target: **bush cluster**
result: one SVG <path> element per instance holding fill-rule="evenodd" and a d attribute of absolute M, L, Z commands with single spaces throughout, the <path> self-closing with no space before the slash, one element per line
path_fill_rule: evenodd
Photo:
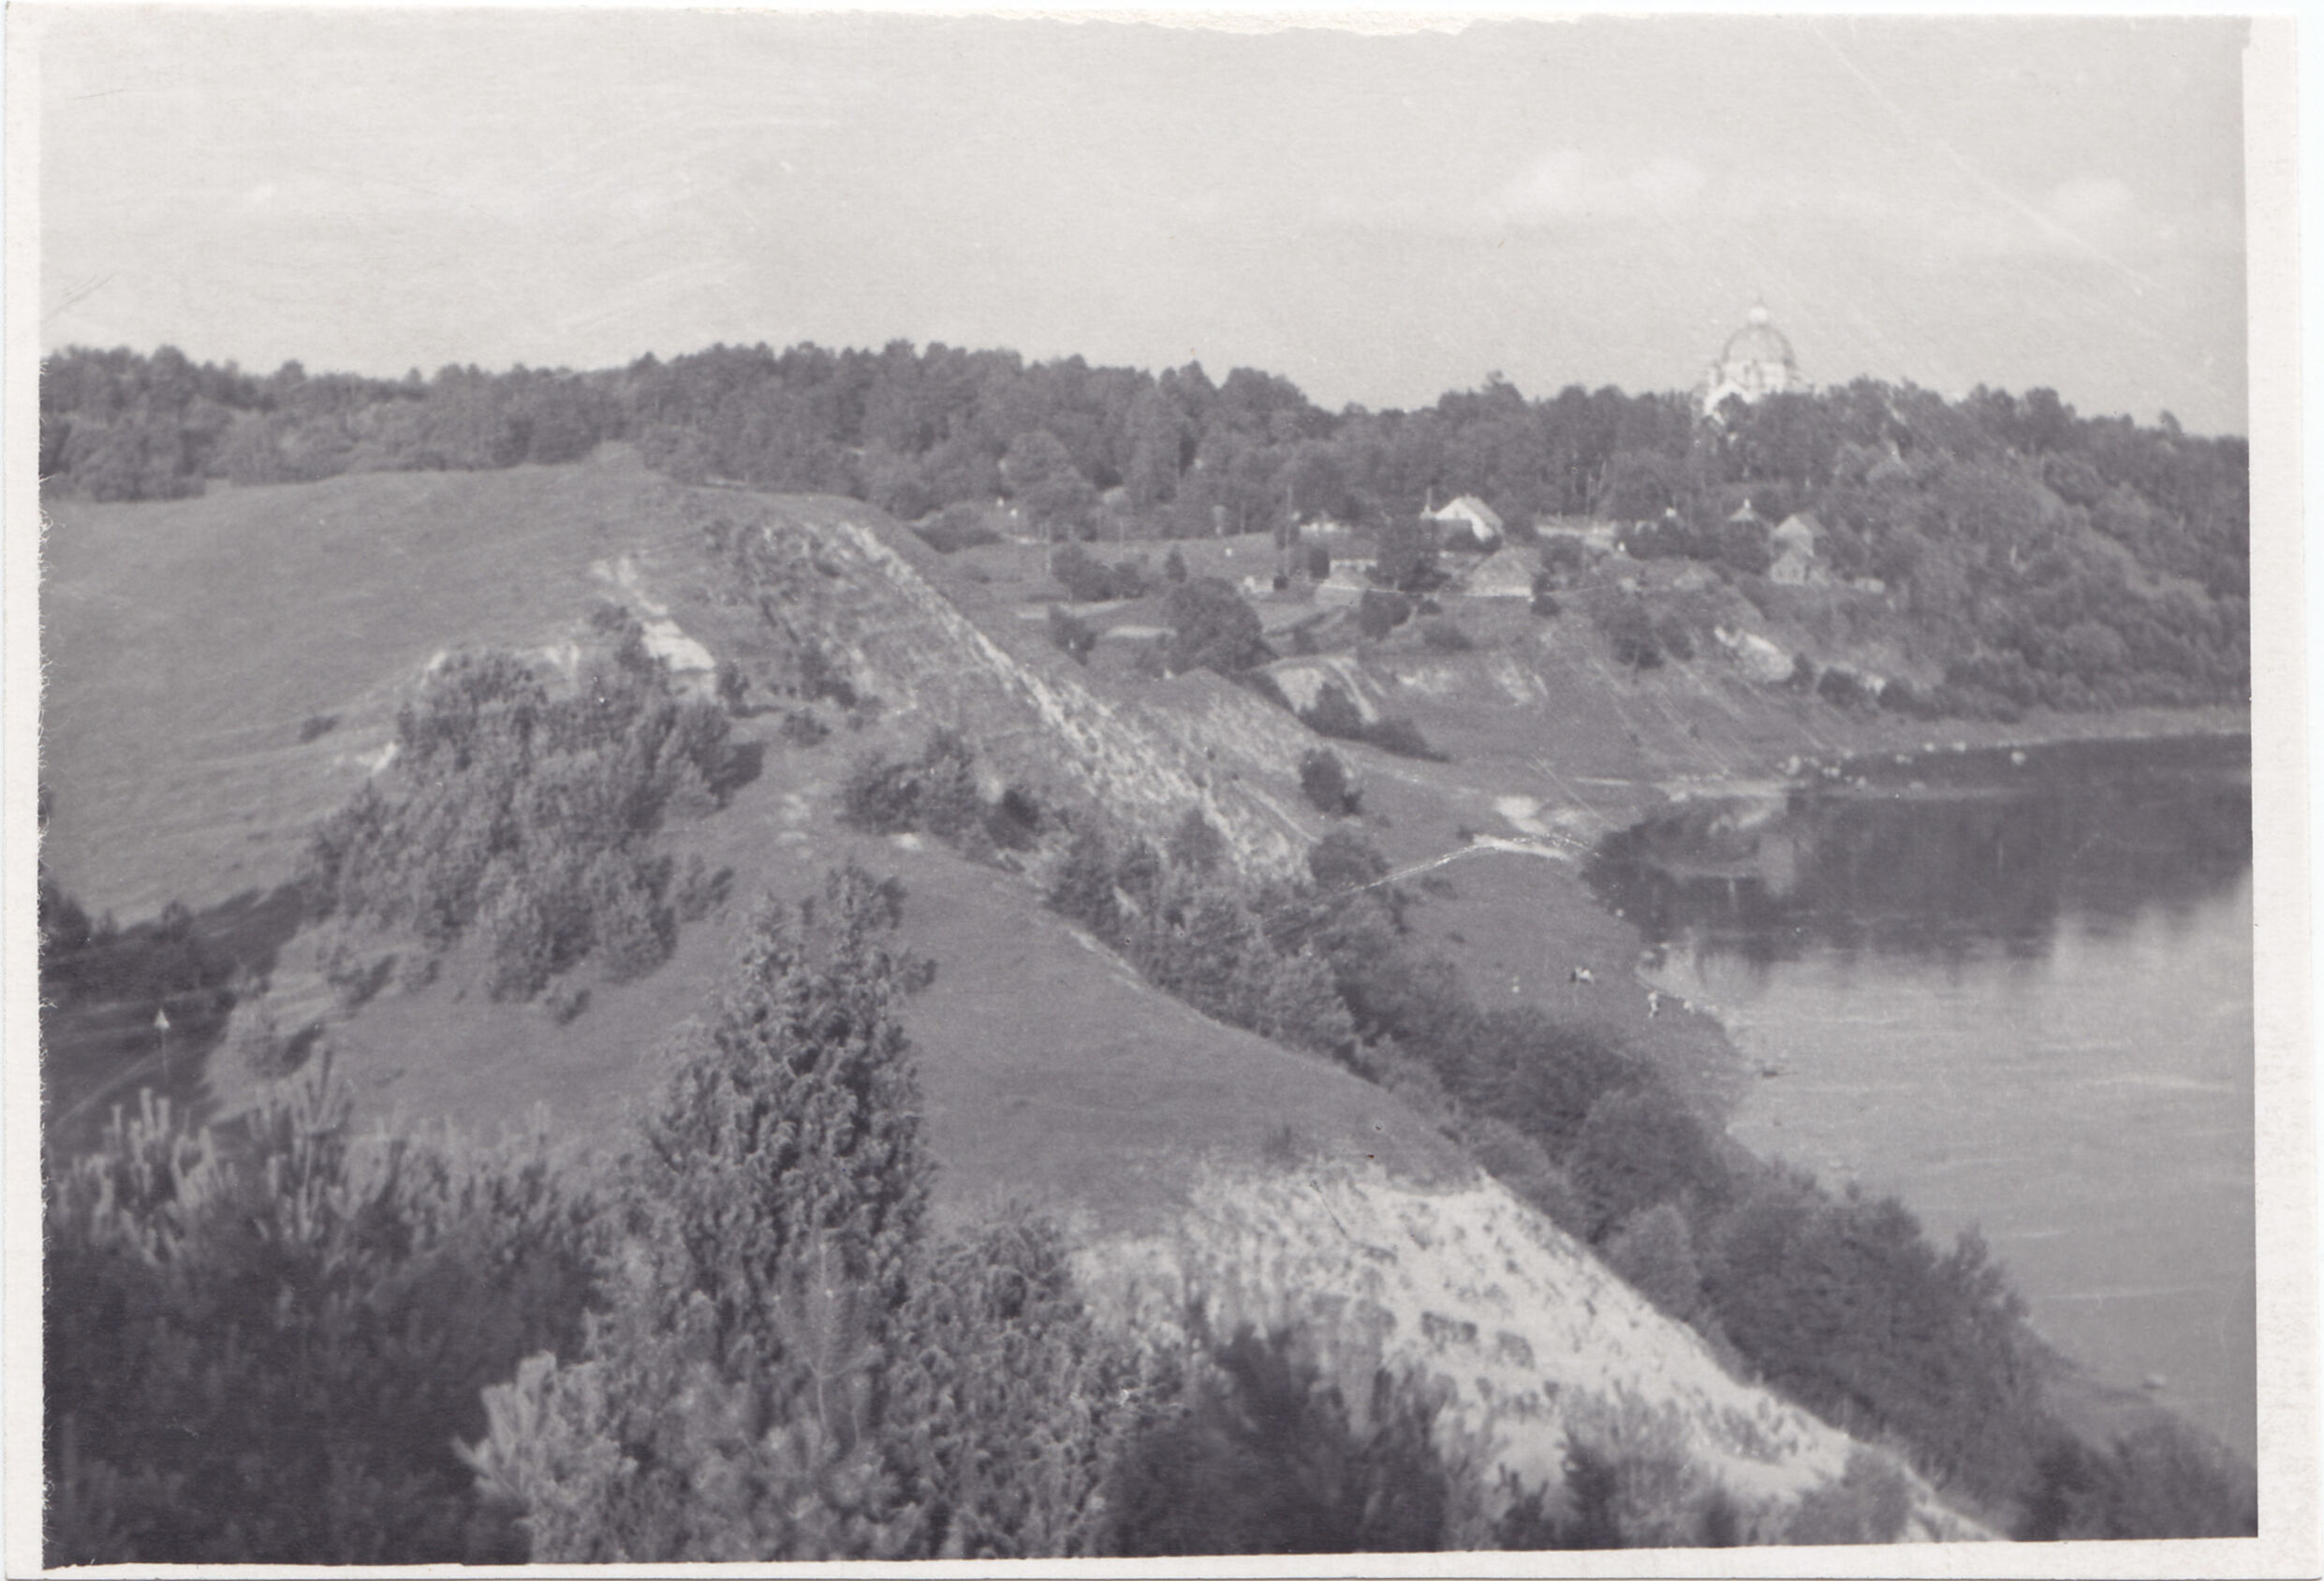
<path fill-rule="evenodd" d="M 1046 631 L 1052 643 L 1079 663 L 1086 664 L 1098 640 L 1098 635 L 1090 625 L 1058 607 L 1052 606 L 1047 614 Z"/>
<path fill-rule="evenodd" d="M 1367 588 L 1362 594 L 1357 609 L 1358 631 L 1365 639 L 1382 641 L 1396 627 L 1411 618 L 1413 605 L 1402 593 Z"/>
<path fill-rule="evenodd" d="M 841 817 L 864 832 L 886 835 L 923 831 L 977 860 L 991 860 L 998 852 L 1030 850 L 1049 822 L 1035 794 L 1021 784 L 1010 784 L 988 804 L 979 787 L 975 751 L 960 732 L 941 728 L 932 732 L 917 759 L 898 763 L 875 751 L 856 760 L 841 787 Z"/>
<path fill-rule="evenodd" d="M 1262 637 L 1262 624 L 1258 614 L 1225 580 L 1206 576 L 1172 584 L 1165 600 L 1164 615 L 1171 629 L 1165 645 L 1164 661 L 1169 673 L 1176 674 L 1205 666 L 1231 679 L 1276 656 Z"/>
<path fill-rule="evenodd" d="M 616 621 L 575 688 L 557 695 L 522 661 L 503 653 L 455 656 L 430 676 L 422 695 L 401 711 L 391 763 L 320 828 L 311 842 L 303 883 L 315 913 L 410 932 L 428 949 L 441 951 L 474 933 L 485 953 L 484 986 L 494 998 L 528 999 L 560 974 L 591 957 L 616 979 L 653 970 L 672 949 L 677 927 L 669 859 L 655 853 L 655 835 L 669 815 L 716 806 L 731 767 L 726 712 L 713 703 L 679 701 L 634 622 Z"/>
<path fill-rule="evenodd" d="M 1449 759 L 1428 742 L 1415 723 L 1408 716 L 1381 714 L 1368 721 L 1346 688 L 1334 681 L 1324 681 L 1308 709 L 1297 711 L 1297 717 L 1311 729 L 1328 738 L 1361 741 L 1396 755 L 1439 763 Z"/>
<path fill-rule="evenodd" d="M 1124 559 L 1109 566 L 1076 542 L 1059 547 L 1051 556 L 1050 574 L 1066 588 L 1072 602 L 1082 603 L 1141 597 L 1149 587 L 1148 571 L 1142 559 Z"/>
<path fill-rule="evenodd" d="M 1337 754 L 1318 747 L 1303 754 L 1298 766 L 1302 793 L 1317 811 L 1331 817 L 1353 816 L 1361 812 L 1362 792 Z"/>
<path fill-rule="evenodd" d="M 507 1514 L 478 1500 L 451 1440 L 484 1430 L 481 1391 L 532 1352 L 577 1343 L 589 1288 L 588 1197 L 559 1180 L 537 1136 L 489 1150 L 411 1138 L 353 1136 L 346 1086 L 319 1060 L 231 1126 L 192 1125 L 148 1091 L 133 1116 L 118 1114 L 96 1150 L 54 1170 L 46 1224 L 44 1423 L 51 1493 L 43 1528 L 47 1564 L 521 1562 L 524 1543 Z"/>
<path fill-rule="evenodd" d="M 1258 911 L 1218 860 L 1216 830 L 1192 813 L 1162 854 L 1135 837 L 1117 842 L 1094 826 L 1078 830 L 1054 865 L 1048 891 L 1051 906 L 1110 944 L 1155 984 L 1214 1018 L 1298 1047 L 1345 1059 L 1354 1055 L 1353 1029 L 1340 1007 L 1323 963 L 1311 950 L 1280 947 L 1269 935 Z"/>
<path fill-rule="evenodd" d="M 109 1002 L 132 1006 L 139 1020 L 150 1020 L 156 1010 L 167 1010 L 172 1024 L 191 1043 L 221 1028 L 232 1003 L 233 961 L 203 941 L 191 912 L 181 902 L 169 902 L 155 918 L 123 929 L 108 915 L 93 922 L 79 902 L 66 893 L 43 863 L 37 868 L 36 918 L 41 998 L 45 1005 L 59 1007 Z"/>
<path fill-rule="evenodd" d="M 947 505 L 933 520 L 918 526 L 919 534 L 938 553 L 950 554 L 965 549 L 983 547 L 1002 542 L 1001 535 L 990 527 L 980 510 L 964 501 Z"/>

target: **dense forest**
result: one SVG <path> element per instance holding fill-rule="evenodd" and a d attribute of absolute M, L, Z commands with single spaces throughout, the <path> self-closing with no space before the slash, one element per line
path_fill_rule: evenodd
<path fill-rule="evenodd" d="M 2244 440 L 2078 414 L 2052 392 L 1977 390 L 1960 401 L 1875 381 L 1728 405 L 1706 420 L 1685 396 L 1573 388 L 1533 400 L 1498 377 L 1415 411 L 1322 410 L 1285 378 L 1242 368 L 1215 382 L 1197 364 L 1159 373 L 897 342 L 879 351 L 727 347 L 588 373 L 451 368 L 396 380 L 308 374 L 295 362 L 263 377 L 161 352 L 66 350 L 46 360 L 41 387 L 41 472 L 48 490 L 110 501 L 185 496 L 213 478 L 264 484 L 372 470 L 474 469 L 574 461 L 606 439 L 633 442 L 648 463 L 679 480 L 860 496 L 904 520 L 960 533 L 967 512 L 1008 500 L 1021 519 L 1064 538 L 1155 538 L 1272 531 L 1328 517 L 1382 533 L 1412 520 L 1430 498 L 1478 494 L 1524 537 L 1584 516 L 1621 522 L 1632 556 L 1687 556 L 1766 598 L 1770 524 L 1808 510 L 1823 528 L 1818 555 L 1843 586 L 1879 588 L 1942 680 L 1933 706 L 1944 713 L 2238 700 L 2248 693 L 2248 456 Z"/>

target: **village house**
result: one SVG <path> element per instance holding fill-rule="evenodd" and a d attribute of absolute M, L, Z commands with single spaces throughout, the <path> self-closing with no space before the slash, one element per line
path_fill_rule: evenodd
<path fill-rule="evenodd" d="M 1811 514 L 1801 512 L 1789 517 L 1771 534 L 1771 546 L 1776 555 L 1768 574 L 1770 580 L 1786 585 L 1821 586 L 1829 582 L 1829 575 L 1817 560 L 1817 540 L 1822 530 Z"/>
<path fill-rule="evenodd" d="M 1369 577 L 1377 561 L 1372 557 L 1340 557 L 1335 555 L 1328 577 L 1314 588 L 1318 602 L 1330 604 L 1352 604 L 1360 601 L 1363 593 L 1372 586 Z"/>
<path fill-rule="evenodd" d="M 1443 506 L 1425 509 L 1421 519 L 1435 524 L 1448 539 L 1443 547 L 1455 549 L 1465 547 L 1460 540 L 1463 534 L 1473 540 L 1476 547 L 1490 549 L 1500 546 L 1506 534 L 1503 520 L 1490 505 L 1473 494 L 1462 494 Z"/>
<path fill-rule="evenodd" d="M 1556 516 L 1547 516 L 1537 519 L 1535 528 L 1537 536 L 1544 538 L 1558 534 L 1571 535 L 1581 540 L 1586 549 L 1598 552 L 1610 552 L 1617 549 L 1624 524 L 1601 519 Z"/>

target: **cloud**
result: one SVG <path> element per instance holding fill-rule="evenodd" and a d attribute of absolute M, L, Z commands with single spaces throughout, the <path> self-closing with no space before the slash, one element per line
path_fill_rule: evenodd
<path fill-rule="evenodd" d="M 1569 147 L 1548 154 L 1495 192 L 1485 206 L 1488 218 L 1497 226 L 1521 229 L 1552 227 L 1571 223 L 1642 217 L 1669 217 L 1687 210 L 1709 184 L 1703 171 L 1689 160 L 1669 155 L 1625 167 Z"/>

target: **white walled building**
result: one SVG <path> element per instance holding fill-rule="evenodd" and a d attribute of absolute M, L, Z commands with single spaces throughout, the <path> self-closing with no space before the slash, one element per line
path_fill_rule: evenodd
<path fill-rule="evenodd" d="M 1728 338 L 1717 359 L 1711 364 L 1697 395 L 1701 411 L 1712 414 L 1731 395 L 1752 403 L 1771 394 L 1807 388 L 1788 340 L 1772 325 L 1771 315 L 1763 302 L 1753 306 L 1743 326 Z"/>

